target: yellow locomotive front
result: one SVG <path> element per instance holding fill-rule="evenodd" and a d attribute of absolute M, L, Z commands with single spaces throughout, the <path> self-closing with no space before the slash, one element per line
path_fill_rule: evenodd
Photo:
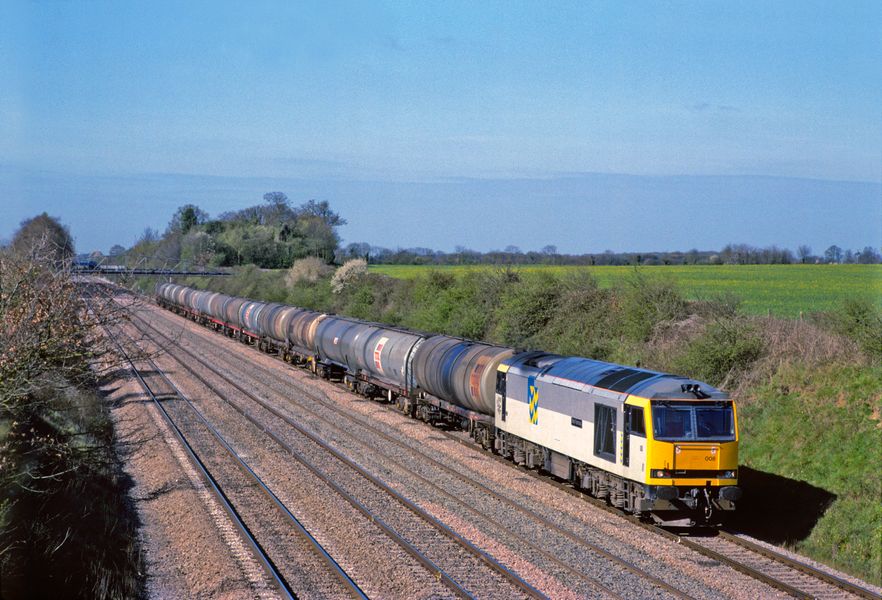
<path fill-rule="evenodd" d="M 737 487 L 738 465 L 738 435 L 736 407 L 733 401 L 722 395 L 707 396 L 698 389 L 694 398 L 675 397 L 669 398 L 630 398 L 628 403 L 643 407 L 647 446 L 644 481 L 648 495 L 652 500 L 652 516 L 657 522 L 670 526 L 721 525 L 725 513 L 735 510 L 735 502 L 741 497 L 741 490 Z"/>

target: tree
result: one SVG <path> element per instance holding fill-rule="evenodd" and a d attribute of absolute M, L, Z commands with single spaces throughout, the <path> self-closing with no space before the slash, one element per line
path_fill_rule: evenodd
<path fill-rule="evenodd" d="M 863 264 L 875 264 L 880 262 L 880 255 L 872 246 L 867 246 L 858 254 L 857 259 L 858 263 Z"/>
<path fill-rule="evenodd" d="M 268 192 L 263 195 L 264 201 L 271 205 L 276 206 L 289 206 L 289 200 L 286 194 L 282 192 L 276 192 Z"/>
<path fill-rule="evenodd" d="M 309 200 L 296 209 L 295 213 L 298 217 L 309 216 L 317 217 L 330 227 L 336 227 L 344 225 L 348 222 L 338 214 L 331 210 L 327 201 L 323 201 Z"/>
<path fill-rule="evenodd" d="M 288 226 L 289 232 L 297 220 L 297 216 L 291 208 L 287 195 L 282 192 L 269 192 L 264 194 L 263 198 L 267 205 L 259 208 L 263 214 L 260 222 L 267 225 L 277 225 Z"/>
<path fill-rule="evenodd" d="M 111 247 L 109 251 L 109 256 L 114 257 L 119 256 L 125 253 L 126 249 L 122 245 L 116 244 Z"/>
<path fill-rule="evenodd" d="M 19 229 L 13 237 L 11 244 L 12 251 L 20 256 L 34 258 L 47 261 L 57 267 L 72 258 L 74 254 L 74 244 L 68 229 L 61 224 L 59 220 L 44 212 L 38 216 L 22 221 Z"/>
<path fill-rule="evenodd" d="M 158 231 L 149 227 L 146 227 L 140 238 L 136 241 L 136 245 L 144 243 L 152 243 L 158 241 L 160 238 Z"/>
<path fill-rule="evenodd" d="M 204 224 L 208 219 L 208 214 L 193 204 L 187 204 L 180 207 L 170 221 L 167 232 L 172 233 L 179 233 L 183 235 L 187 234 L 193 227 Z"/>
<path fill-rule="evenodd" d="M 806 245 L 800 245 L 797 250 L 797 255 L 801 263 L 805 264 L 811 256 L 812 250 L 810 246 Z"/>
<path fill-rule="evenodd" d="M 367 261 L 368 260 L 372 250 L 370 244 L 363 242 L 358 243 L 351 243 L 347 245 L 344 251 L 343 256 L 350 258 L 363 258 Z"/>
<path fill-rule="evenodd" d="M 842 260 L 842 249 L 836 245 L 831 245 L 825 252 L 825 258 L 826 262 L 831 263 L 840 263 Z"/>
<path fill-rule="evenodd" d="M 318 256 L 331 263 L 339 243 L 339 239 L 332 226 L 317 216 L 307 215 L 299 218 L 297 224 L 297 231 L 306 247 L 306 254 L 310 256 Z"/>

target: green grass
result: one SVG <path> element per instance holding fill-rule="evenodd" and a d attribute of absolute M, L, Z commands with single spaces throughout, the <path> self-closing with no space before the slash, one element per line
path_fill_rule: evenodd
<path fill-rule="evenodd" d="M 742 403 L 739 413 L 741 439 L 740 452 L 741 465 L 800 481 L 835 495 L 835 499 L 822 515 L 807 537 L 794 543 L 797 550 L 878 584 L 882 584 L 882 548 L 878 542 L 882 537 L 882 473 L 879 466 L 882 431 L 882 367 L 831 366 L 811 370 L 796 366 L 782 369 L 766 385 L 760 386 L 750 400 Z M 756 503 L 774 503 L 774 497 L 753 498 Z M 811 500 L 806 496 L 792 500 L 803 503 L 803 510 Z M 789 509 L 794 512 L 801 507 L 793 506 Z"/>
<path fill-rule="evenodd" d="M 640 267 L 639 271 L 650 277 L 668 277 L 676 281 L 688 298 L 697 299 L 727 294 L 738 296 L 742 301 L 741 310 L 748 314 L 765 314 L 770 311 L 774 316 L 795 317 L 802 312 L 806 313 L 836 309 L 844 298 L 866 298 L 882 306 L 882 265 L 694 265 L 689 266 L 662 266 Z M 525 273 L 548 271 L 557 274 L 585 271 L 591 273 L 602 287 L 609 287 L 634 272 L 634 266 L 569 267 L 563 266 L 532 265 L 515 267 Z M 415 278 L 432 269 L 457 274 L 496 268 L 492 266 L 452 266 L 436 267 L 405 265 L 377 265 L 370 268 L 374 272 L 398 278 Z"/>

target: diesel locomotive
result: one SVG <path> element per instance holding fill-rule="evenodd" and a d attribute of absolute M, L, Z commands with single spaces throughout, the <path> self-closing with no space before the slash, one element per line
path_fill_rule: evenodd
<path fill-rule="evenodd" d="M 266 303 L 167 283 L 156 286 L 157 304 L 312 371 L 323 378 L 342 380 L 352 391 L 392 403 L 407 414 L 432 424 L 463 427 L 478 444 L 527 468 L 543 470 L 619 508 L 667 527 L 719 526 L 726 514 L 734 510 L 741 493 L 738 483 L 738 434 L 736 405 L 723 391 L 689 378 L 583 358 L 507 348 L 449 336 L 424 333 L 273 303 Z"/>

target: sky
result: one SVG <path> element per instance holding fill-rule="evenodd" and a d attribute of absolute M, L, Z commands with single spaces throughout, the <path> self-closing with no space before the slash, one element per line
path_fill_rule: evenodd
<path fill-rule="evenodd" d="M 478 2 L 34 3 L 0 2 L 0 240 L 9 239 L 21 220 L 46 210 L 70 226 L 80 251 L 131 245 L 146 226 L 163 230 L 177 206 L 193 201 L 211 214 L 259 203 L 265 191 L 284 190 L 295 204 L 314 198 L 329 201 L 350 223 L 339 231 L 344 239 L 392 247 L 426 246 L 449 251 L 460 245 L 482 250 L 516 245 L 526 250 L 554 243 L 563 252 L 713 249 L 730 242 L 816 248 L 882 246 L 882 2 L 533 2 Z"/>

